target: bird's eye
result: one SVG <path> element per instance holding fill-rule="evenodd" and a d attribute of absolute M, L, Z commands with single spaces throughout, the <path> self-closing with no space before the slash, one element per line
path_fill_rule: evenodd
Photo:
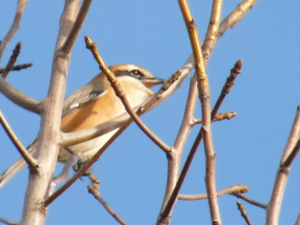
<path fill-rule="evenodd" d="M 138 70 L 131 70 L 130 73 L 130 75 L 138 79 L 140 79 L 144 77 L 144 75 Z"/>

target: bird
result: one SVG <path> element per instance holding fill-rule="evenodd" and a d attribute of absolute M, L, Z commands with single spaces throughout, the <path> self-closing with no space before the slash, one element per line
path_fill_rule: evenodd
<path fill-rule="evenodd" d="M 102 71 L 88 83 L 67 97 L 64 101 L 62 113 L 61 130 L 66 133 L 78 131 L 99 125 L 113 119 L 126 112 L 125 108 L 120 100 L 116 95 L 105 75 Z M 162 84 L 164 80 L 156 77 L 145 69 L 134 64 L 119 64 L 108 67 L 115 75 L 123 90 L 132 108 L 139 106 L 155 93 L 150 88 L 158 84 Z M 105 134 L 87 141 L 71 146 L 66 146 L 61 148 L 57 160 L 62 163 L 66 163 L 71 156 L 70 151 L 76 153 L 80 153 L 87 158 L 91 158 L 110 138 L 119 128 Z M 26 162 L 21 158 L 0 175 L 0 189 L 17 173 L 26 166 Z M 34 156 L 36 152 L 38 136 L 26 149 Z"/>

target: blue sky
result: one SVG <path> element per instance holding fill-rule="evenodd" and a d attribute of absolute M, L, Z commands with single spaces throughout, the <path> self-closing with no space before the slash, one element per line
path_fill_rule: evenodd
<path fill-rule="evenodd" d="M 218 190 L 236 184 L 243 184 L 251 187 L 247 196 L 266 204 L 270 197 L 279 161 L 291 128 L 299 100 L 300 71 L 299 54 L 299 13 L 300 3 L 294 0 L 287 5 L 282 1 L 258 1 L 242 21 L 224 35 L 218 42 L 207 67 L 211 89 L 212 105 L 217 98 L 230 70 L 238 59 L 243 59 L 242 73 L 238 78 L 234 87 L 222 106 L 220 112 L 234 111 L 239 114 L 234 120 L 213 123 L 213 140 L 217 158 L 216 178 Z M 96 43 L 103 58 L 108 65 L 123 63 L 134 63 L 146 68 L 158 77 L 167 78 L 182 66 L 191 53 L 187 32 L 178 6 L 177 1 L 140 1 L 136 0 L 120 1 L 94 1 L 82 30 L 73 49 L 66 96 L 71 93 L 93 78 L 100 70 L 83 42 L 83 35 L 88 34 Z M 110 148 L 94 166 L 94 172 L 101 182 L 100 192 L 109 205 L 129 224 L 154 224 L 161 205 L 165 187 L 167 162 L 164 153 L 160 150 L 133 124 Z M 17 63 L 34 63 L 32 68 L 18 72 L 12 72 L 7 80 L 14 87 L 33 98 L 42 99 L 46 96 L 51 69 L 51 63 L 63 1 L 29 1 L 22 19 L 20 29 L 7 48 L 1 63 L 1 68 L 5 65 L 17 41 L 22 41 L 22 49 Z M 45 224 L 117 224 L 102 207 L 87 191 L 88 181 L 85 177 L 84 181 L 78 181 L 62 196 L 50 206 Z M 167 145 L 172 145 L 181 122 L 188 90 L 189 83 L 188 78 L 179 90 L 161 105 L 141 118 Z M 14 105 L 0 95 L 0 108 L 24 145 L 28 146 L 37 134 L 40 121 L 39 117 Z M 28 171 L 24 169 L 0 191 L 0 217 L 15 221 L 20 221 Z M 294 224 L 300 210 L 299 199 L 300 195 L 298 174 L 300 163 L 297 158 L 292 167 L 283 202 L 280 223 Z M 210 220 L 207 201 L 180 202 L 176 205 L 172 218 L 172 224 L 209 224 Z M 205 193 L 204 174 L 204 153 L 201 145 L 181 192 L 185 194 Z M 203 42 L 209 18 L 211 3 L 207 1 L 188 1 L 197 24 L 200 38 Z M 219 198 L 220 209 L 223 224 L 244 224 L 236 205 L 236 197 L 224 196 Z M 4 131 L 0 128 L 0 173 L 16 160 L 19 156 Z M 15 13 L 16 1 L 2 0 L 0 4 L 0 10 L 2 17 L 0 21 L 0 40 L 8 30 Z M 253 224 L 263 224 L 265 220 L 265 211 L 243 202 Z M 240 2 L 230 0 L 223 3 L 223 18 L 227 16 Z M 184 160 L 200 127 L 195 127 L 190 136 L 183 155 Z M 195 117 L 200 117 L 199 103 Z M 63 167 L 58 165 L 57 172 Z"/>

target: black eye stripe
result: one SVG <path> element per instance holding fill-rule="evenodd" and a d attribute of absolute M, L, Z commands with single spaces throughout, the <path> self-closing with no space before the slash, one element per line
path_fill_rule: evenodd
<path fill-rule="evenodd" d="M 132 70 L 128 72 L 130 73 L 129 74 L 134 77 L 138 79 L 141 79 L 146 77 L 138 70 Z"/>

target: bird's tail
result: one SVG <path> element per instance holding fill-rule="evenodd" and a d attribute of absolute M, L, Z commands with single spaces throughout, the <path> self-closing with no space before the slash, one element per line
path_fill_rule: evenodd
<path fill-rule="evenodd" d="M 22 169 L 27 165 L 26 161 L 21 157 L 12 165 L 0 175 L 0 189 L 8 182 Z M 31 155 L 35 155 L 37 142 L 37 139 L 27 148 Z"/>

